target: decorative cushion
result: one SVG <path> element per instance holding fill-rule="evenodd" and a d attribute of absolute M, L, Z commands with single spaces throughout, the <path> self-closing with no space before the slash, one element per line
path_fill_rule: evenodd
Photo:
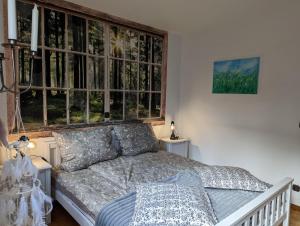
<path fill-rule="evenodd" d="M 137 155 L 142 153 L 149 152 L 155 152 L 159 150 L 158 142 L 150 125 L 141 123 L 135 123 L 131 124 L 126 124 L 118 125 L 114 126 L 114 130 L 115 134 L 119 141 L 122 154 L 122 155 L 129 156 Z"/>
<path fill-rule="evenodd" d="M 267 190 L 271 185 L 268 184 L 258 179 L 245 169 L 240 168 L 236 167 L 224 166 L 203 166 L 199 167 L 195 167 L 196 172 L 200 175 L 202 182 L 204 187 L 214 188 L 227 189 L 236 189 L 261 192 Z"/>
<path fill-rule="evenodd" d="M 112 127 L 105 126 L 99 127 L 91 128 L 83 130 L 70 131 L 56 132 L 52 132 L 55 138 L 60 152 L 61 158 L 61 168 L 64 170 L 69 172 L 85 168 L 95 163 L 116 158 L 118 155 L 117 151 L 112 145 L 112 137 L 111 133 Z"/>
<path fill-rule="evenodd" d="M 180 184 L 154 183 L 152 184 L 138 185 L 134 212 L 130 226 L 160 225 L 161 226 L 169 225 L 180 226 L 191 225 L 208 226 L 216 224 L 213 211 L 203 195 L 195 187 L 182 185 Z"/>

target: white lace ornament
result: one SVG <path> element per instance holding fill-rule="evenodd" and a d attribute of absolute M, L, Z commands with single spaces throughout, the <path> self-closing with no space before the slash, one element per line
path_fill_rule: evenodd
<path fill-rule="evenodd" d="M 21 226 L 44 226 L 46 225 L 44 220 L 46 215 L 52 211 L 52 199 L 43 192 L 40 187 L 41 183 L 37 178 L 38 170 L 32 163 L 31 159 L 26 155 L 22 157 L 18 151 L 16 158 L 7 160 L 3 165 L 2 174 L 0 178 L 0 226 L 8 226 L 12 225 Z M 45 203 L 47 206 L 48 212 L 45 214 Z"/>

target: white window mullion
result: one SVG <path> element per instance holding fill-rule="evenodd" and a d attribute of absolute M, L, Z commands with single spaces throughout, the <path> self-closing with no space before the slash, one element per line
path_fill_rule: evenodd
<path fill-rule="evenodd" d="M 119 28 L 119 32 L 123 33 L 122 40 L 122 44 L 123 54 L 122 63 L 123 65 L 121 77 L 122 87 L 123 107 L 123 116 L 122 120 L 125 120 L 125 106 L 126 108 L 125 103 L 126 103 L 125 101 L 126 97 L 125 92 L 125 77 L 126 79 L 125 72 L 126 72 L 125 67 L 126 62 L 125 57 L 126 59 L 125 46 L 126 30 L 125 30 L 120 27 Z"/>
<path fill-rule="evenodd" d="M 140 32 L 138 32 L 138 48 L 137 63 L 138 67 L 137 65 L 137 111 L 136 109 L 137 113 L 136 111 L 137 116 L 137 120 L 139 117 L 139 92 L 140 94 L 139 89 L 140 91 L 139 87 L 139 83 L 140 71 Z"/>
<path fill-rule="evenodd" d="M 87 55 L 85 56 L 86 60 L 85 64 L 86 83 L 87 92 L 86 99 L 86 121 L 89 125 L 90 122 L 89 115 L 90 112 L 89 107 L 89 102 L 90 86 L 88 68 L 89 56 Z M 88 19 L 86 19 L 86 29 L 85 27 L 86 33 L 86 54 L 88 54 L 89 37 L 88 36 L 89 30 L 88 23 Z"/>
<path fill-rule="evenodd" d="M 70 122 L 70 100 L 69 102 L 70 96 L 69 80 L 68 65 L 68 57 L 69 53 L 67 52 L 66 52 L 65 57 L 65 71 L 66 85 L 67 89 L 66 100 L 66 107 L 67 123 L 69 126 Z M 65 46 L 64 46 L 67 51 L 68 47 L 68 15 L 69 14 L 65 13 L 65 34 L 64 32 L 65 40 Z"/>
<path fill-rule="evenodd" d="M 104 26 L 104 51 L 105 59 L 104 57 L 105 63 L 105 68 L 104 87 L 104 112 L 110 112 L 110 100 L 109 81 L 109 39 L 110 41 L 109 34 L 109 24 L 105 23 Z M 109 120 L 109 118 L 105 118 L 105 121 Z"/>
<path fill-rule="evenodd" d="M 44 20 L 45 22 L 44 16 L 45 12 L 44 11 L 44 7 L 41 7 L 41 36 L 42 54 L 42 77 L 43 95 L 43 112 L 44 126 L 48 126 L 48 122 L 47 105 L 47 91 L 45 87 L 46 87 L 46 73 L 45 52 L 45 48 L 44 50 L 45 44 L 45 25 Z"/>
<path fill-rule="evenodd" d="M 147 117 L 151 118 L 151 109 L 152 93 L 152 63 L 151 65 L 152 61 L 152 51 L 153 39 L 151 35 L 150 38 L 151 36 L 150 43 L 150 62 L 148 62 L 149 72 L 149 84 L 150 82 L 149 87 L 149 116 Z"/>

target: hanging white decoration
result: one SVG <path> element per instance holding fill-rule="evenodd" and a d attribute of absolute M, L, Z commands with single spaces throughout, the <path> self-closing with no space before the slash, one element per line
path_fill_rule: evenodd
<path fill-rule="evenodd" d="M 41 188 L 41 183 L 39 179 L 37 179 L 37 170 L 28 156 L 22 156 L 18 148 L 15 159 L 9 159 L 4 163 L 0 182 L 0 220 L 1 218 L 0 226 L 10 226 L 14 225 L 19 226 L 46 226 L 45 221 L 45 216 L 51 212 L 53 207 L 52 204 L 52 199 L 43 192 Z M 45 213 L 45 204 L 47 207 L 47 213 Z"/>
<path fill-rule="evenodd" d="M 15 222 L 15 225 L 18 226 L 22 226 L 27 225 L 28 219 L 29 217 L 28 212 L 28 208 L 27 201 L 26 201 L 24 196 L 22 195 L 20 199 L 19 206 L 19 208 L 17 212 L 17 218 Z"/>

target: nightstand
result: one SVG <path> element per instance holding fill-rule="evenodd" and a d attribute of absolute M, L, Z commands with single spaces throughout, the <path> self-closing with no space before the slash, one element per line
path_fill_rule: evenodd
<path fill-rule="evenodd" d="M 37 167 L 38 171 L 38 178 L 41 182 L 41 187 L 45 194 L 51 197 L 51 172 L 52 166 L 47 162 L 41 158 L 39 157 L 32 157 L 32 163 Z M 50 224 L 51 222 L 51 213 L 46 216 L 46 224 Z M 45 210 L 46 212 L 48 211 L 46 210 Z"/>
<path fill-rule="evenodd" d="M 169 138 L 161 138 L 160 141 L 161 148 L 162 148 L 167 151 L 184 157 L 188 158 L 189 154 L 189 144 L 190 140 L 185 138 L 180 138 L 177 140 L 172 140 Z"/>

